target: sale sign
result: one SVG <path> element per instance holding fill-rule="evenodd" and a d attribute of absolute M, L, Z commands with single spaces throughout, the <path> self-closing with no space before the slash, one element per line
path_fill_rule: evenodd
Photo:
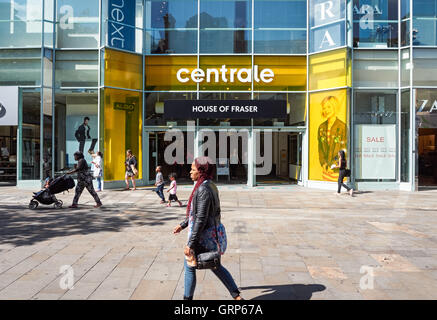
<path fill-rule="evenodd" d="M 391 125 L 355 125 L 355 175 L 356 179 L 396 179 L 396 125 L 389 124 Z"/>

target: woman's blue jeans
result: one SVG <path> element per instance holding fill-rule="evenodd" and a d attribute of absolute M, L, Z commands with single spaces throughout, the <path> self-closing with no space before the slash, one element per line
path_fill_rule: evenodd
<path fill-rule="evenodd" d="M 162 184 L 158 186 L 157 187 L 155 190 L 158 195 L 161 199 L 161 200 L 165 202 L 165 197 L 163 192 L 164 186 L 164 184 Z"/>
<path fill-rule="evenodd" d="M 218 269 L 211 269 L 214 273 L 220 280 L 225 286 L 228 290 L 233 298 L 234 298 L 240 295 L 240 292 L 236 284 L 228 270 L 221 265 Z M 184 299 L 192 299 L 194 294 L 196 283 L 196 268 L 188 266 L 184 256 L 185 279 L 184 284 Z"/>
<path fill-rule="evenodd" d="M 97 189 L 100 190 L 101 190 L 101 178 L 99 175 L 97 178 L 96 176 L 97 184 Z"/>

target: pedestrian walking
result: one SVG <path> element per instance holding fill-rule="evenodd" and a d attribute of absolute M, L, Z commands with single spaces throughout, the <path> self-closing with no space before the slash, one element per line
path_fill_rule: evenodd
<path fill-rule="evenodd" d="M 169 189 L 166 191 L 170 193 L 167 206 L 170 207 L 171 207 L 171 202 L 172 200 L 178 202 L 180 207 L 182 205 L 181 201 L 179 201 L 177 196 L 176 194 L 177 190 L 176 173 L 171 173 L 169 177 L 170 181 L 171 181 Z"/>
<path fill-rule="evenodd" d="M 167 201 L 165 201 L 165 197 L 163 192 L 164 184 L 164 180 L 162 172 L 162 168 L 161 166 L 157 166 L 155 171 L 156 171 L 157 175 L 156 173 L 155 186 L 157 187 L 155 191 L 161 199 L 161 204 L 163 204 Z"/>
<path fill-rule="evenodd" d="M 102 163 L 102 154 L 99 150 L 97 153 L 94 153 L 92 154 L 93 160 L 91 163 L 93 164 L 93 175 L 96 179 L 98 184 L 96 192 L 100 192 L 102 189 L 101 180 L 102 174 L 103 176 Z"/>
<path fill-rule="evenodd" d="M 77 173 L 77 184 L 75 190 L 75 194 L 72 205 L 71 204 L 70 208 L 77 208 L 78 201 L 84 189 L 86 188 L 96 202 L 95 208 L 101 207 L 102 204 L 93 186 L 92 179 L 93 181 L 91 174 L 90 174 L 88 165 L 86 161 L 82 152 L 78 151 L 74 153 L 74 159 L 78 162 L 75 169 L 66 173 L 69 174 Z"/>
<path fill-rule="evenodd" d="M 195 159 L 191 166 L 190 176 L 192 180 L 196 182 L 188 202 L 186 219 L 179 225 L 174 228 L 173 233 L 177 234 L 187 227 L 189 228 L 188 235 L 188 242 L 184 249 L 184 253 L 185 257 L 184 262 L 185 275 L 184 288 L 184 300 L 192 300 L 194 294 L 196 283 L 196 279 L 197 255 L 205 252 L 210 253 L 218 251 L 220 255 L 225 252 L 227 244 L 226 233 L 223 224 L 221 223 L 220 202 L 217 188 L 213 182 L 215 170 L 215 166 L 208 157 L 200 157 Z M 228 270 L 220 264 L 211 269 L 214 273 L 222 282 L 235 300 L 242 300 L 239 289 Z"/>
<path fill-rule="evenodd" d="M 126 185 L 125 190 L 130 190 L 128 178 L 130 177 L 133 187 L 133 190 L 136 190 L 136 187 L 135 178 L 138 173 L 137 166 L 137 162 L 136 157 L 135 157 L 130 149 L 129 148 L 126 152 L 127 157 L 125 161 L 126 172 L 125 175 L 125 181 Z"/>
<path fill-rule="evenodd" d="M 350 176 L 350 171 L 351 170 L 347 169 L 347 164 L 344 150 L 340 150 L 338 153 L 338 164 L 336 165 L 331 166 L 331 169 L 339 168 L 338 186 L 338 190 L 336 194 L 340 195 L 342 185 L 348 191 L 351 196 L 353 196 L 353 189 L 349 187 L 345 184 L 343 182 L 344 178 Z"/>

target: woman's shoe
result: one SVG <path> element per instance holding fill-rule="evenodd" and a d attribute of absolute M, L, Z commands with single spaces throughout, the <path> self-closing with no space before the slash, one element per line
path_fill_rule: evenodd
<path fill-rule="evenodd" d="M 74 204 L 73 204 L 68 207 L 70 208 L 78 208 L 78 205 Z"/>
<path fill-rule="evenodd" d="M 170 207 L 171 207 L 171 204 L 168 204 L 165 206 Z"/>
<path fill-rule="evenodd" d="M 238 296 L 233 299 L 236 300 L 243 300 L 245 299 L 241 297 L 241 295 Z"/>
<path fill-rule="evenodd" d="M 102 203 L 97 203 L 99 204 L 94 205 L 94 208 L 98 208 L 102 206 Z"/>

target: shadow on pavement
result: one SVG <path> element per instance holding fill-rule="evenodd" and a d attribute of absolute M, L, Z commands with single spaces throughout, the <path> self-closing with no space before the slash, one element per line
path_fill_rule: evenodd
<path fill-rule="evenodd" d="M 16 205 L 2 205 L 0 208 L 0 244 L 12 244 L 18 246 L 29 245 L 57 237 L 61 237 L 79 234 L 83 235 L 108 231 L 118 232 L 125 228 L 134 227 L 163 225 L 166 221 L 173 220 L 177 221 L 181 220 L 181 215 L 163 210 L 146 209 L 134 207 L 116 207 L 104 206 L 99 209 L 95 209 L 90 205 L 80 205 L 78 209 L 55 209 L 49 206 L 45 207 L 43 206 L 39 207 L 35 210 L 30 210 L 25 207 Z"/>
<path fill-rule="evenodd" d="M 263 294 L 256 297 L 251 300 L 309 300 L 314 292 L 324 291 L 327 288 L 323 285 L 317 284 L 310 284 L 306 285 L 300 284 L 291 284 L 289 285 L 283 285 L 261 286 L 242 287 L 241 290 L 263 290 Z"/>

